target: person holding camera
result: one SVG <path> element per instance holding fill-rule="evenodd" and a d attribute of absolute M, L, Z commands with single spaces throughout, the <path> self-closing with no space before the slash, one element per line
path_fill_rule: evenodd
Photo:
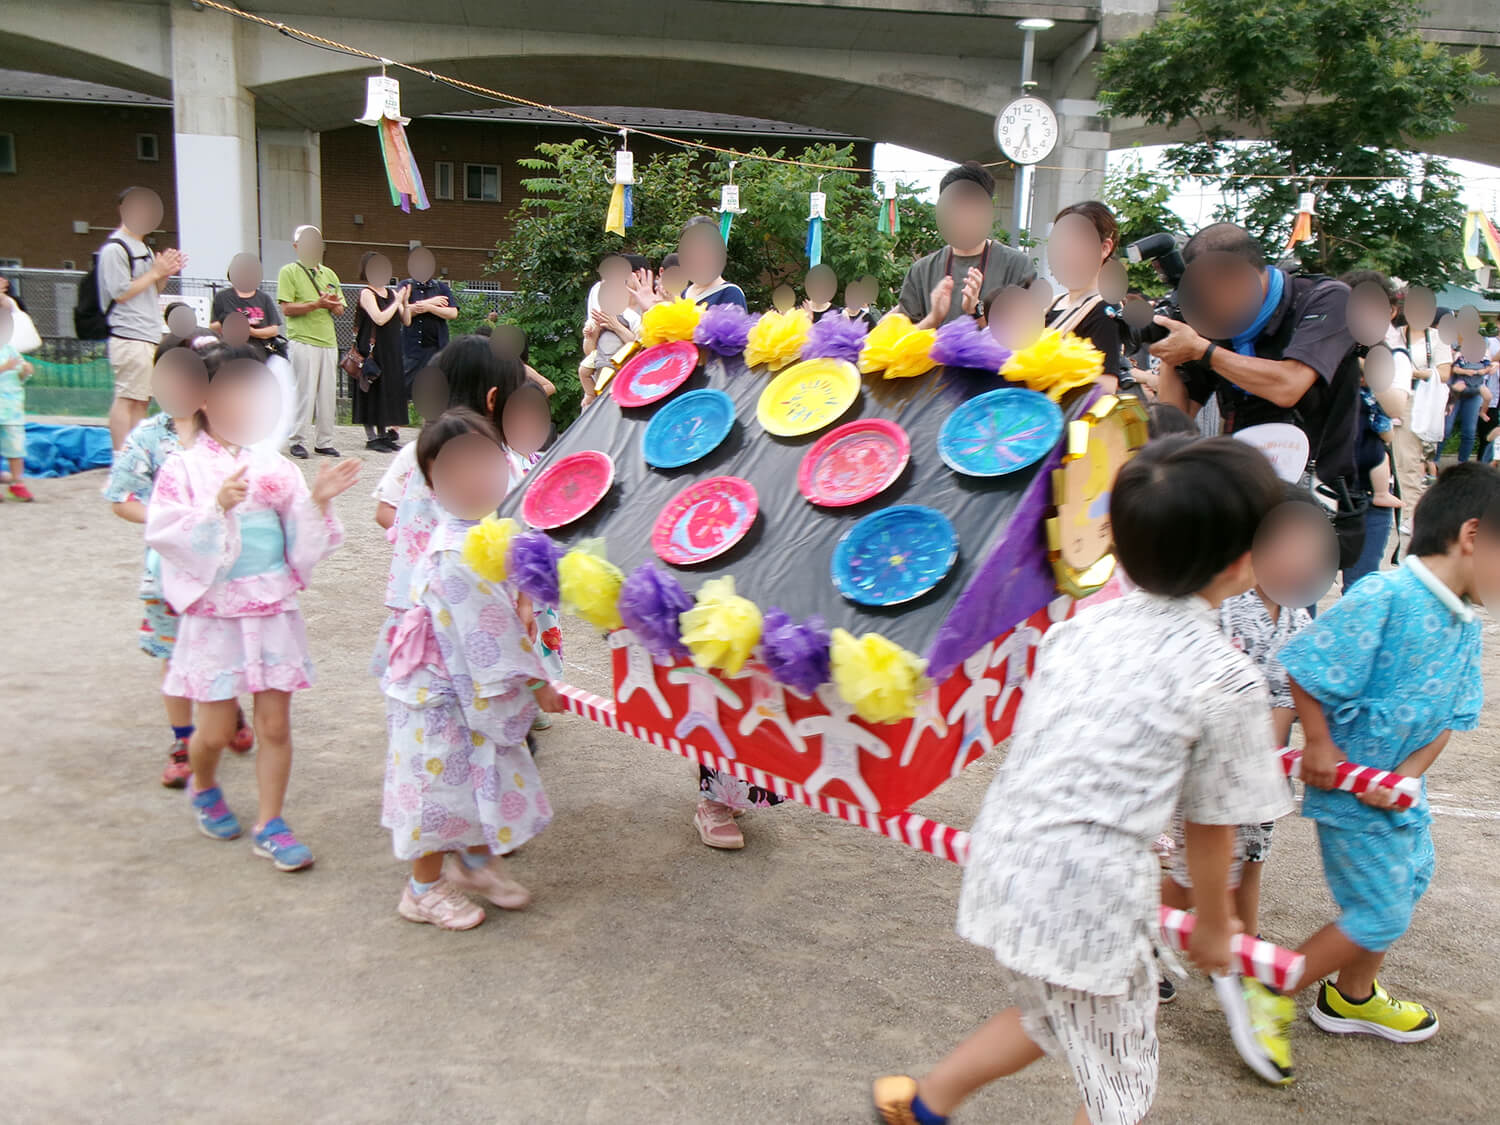
<path fill-rule="evenodd" d="M 1178 290 L 1181 318 L 1158 315 L 1153 320 L 1166 333 L 1149 349 L 1159 360 L 1159 399 L 1192 413 L 1211 398 L 1217 400 L 1226 434 L 1273 421 L 1293 424 L 1307 436 L 1310 455 L 1303 478 L 1336 502 L 1335 526 L 1339 533 L 1341 565 L 1352 565 L 1361 551 L 1368 493 L 1360 484 L 1356 458 L 1361 370 L 1356 343 L 1347 325 L 1348 285 L 1323 276 L 1299 276 L 1267 263 L 1262 247 L 1246 230 L 1232 223 L 1216 223 L 1196 233 L 1182 249 L 1186 270 Z"/>

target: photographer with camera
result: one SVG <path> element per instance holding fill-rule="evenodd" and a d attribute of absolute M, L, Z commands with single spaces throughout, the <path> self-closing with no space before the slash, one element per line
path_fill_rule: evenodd
<path fill-rule="evenodd" d="M 1227 434 L 1273 421 L 1293 424 L 1307 436 L 1310 451 L 1304 479 L 1336 506 L 1334 521 L 1340 542 L 1341 565 L 1353 565 L 1361 550 L 1368 493 L 1359 483 L 1356 449 L 1361 371 L 1356 343 L 1346 323 L 1349 287 L 1329 277 L 1296 275 L 1267 263 L 1261 246 L 1246 230 L 1232 223 L 1216 223 L 1196 233 L 1182 249 L 1186 266 L 1178 292 L 1179 315 L 1153 318 L 1159 334 L 1149 350 L 1160 359 L 1159 398 L 1193 414 L 1212 397 L 1218 402 Z"/>

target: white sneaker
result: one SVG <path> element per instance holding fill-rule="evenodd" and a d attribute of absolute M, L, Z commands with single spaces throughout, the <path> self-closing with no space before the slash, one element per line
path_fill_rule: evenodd
<path fill-rule="evenodd" d="M 484 911 L 448 880 L 440 878 L 430 890 L 421 896 L 414 894 L 410 881 L 406 882 L 398 908 L 400 915 L 410 921 L 431 924 L 443 929 L 458 931 L 474 928 L 484 922 Z"/>

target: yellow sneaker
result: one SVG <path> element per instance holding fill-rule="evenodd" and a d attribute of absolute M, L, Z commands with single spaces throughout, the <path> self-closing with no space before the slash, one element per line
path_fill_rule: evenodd
<path fill-rule="evenodd" d="M 1329 981 L 1322 981 L 1317 1002 L 1309 1011 L 1309 1017 L 1320 1029 L 1333 1034 L 1364 1034 L 1378 1036 L 1397 1043 L 1421 1042 L 1431 1038 L 1439 1031 L 1439 1019 L 1430 1008 L 1415 1002 L 1394 1000 L 1376 980 L 1373 987 L 1373 995 L 1362 1003 L 1351 1003 Z"/>
<path fill-rule="evenodd" d="M 1236 1050 L 1255 1074 L 1271 1085 L 1286 1086 L 1293 1081 L 1290 1038 L 1290 1028 L 1296 1017 L 1296 1005 L 1292 998 L 1275 993 L 1253 978 L 1226 975 L 1213 977 L 1216 996 L 1225 1014 Z"/>

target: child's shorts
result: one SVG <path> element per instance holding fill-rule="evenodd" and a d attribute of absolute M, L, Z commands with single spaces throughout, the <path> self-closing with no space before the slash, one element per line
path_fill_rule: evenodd
<path fill-rule="evenodd" d="M 1017 973 L 1009 974 L 1025 1032 L 1038 1047 L 1070 1068 L 1093 1125 L 1135 1125 L 1145 1117 L 1155 1096 L 1160 1056 L 1155 1026 L 1158 1003 L 1158 968 L 1144 947 L 1123 996 L 1105 996 L 1057 986 L 1040 979 Z"/>
<path fill-rule="evenodd" d="M 0 425 L 0 459 L 23 459 L 25 455 L 25 430 L 24 425 L 12 424 Z"/>
<path fill-rule="evenodd" d="M 1431 881 L 1436 859 L 1428 826 L 1424 825 L 1401 826 L 1387 831 L 1359 831 L 1318 823 L 1317 828 L 1324 873 L 1331 893 L 1340 910 L 1337 926 L 1351 942 L 1370 952 L 1384 952 L 1407 931 L 1415 907 Z"/>
<path fill-rule="evenodd" d="M 1235 844 L 1228 875 L 1228 886 L 1232 889 L 1239 888 L 1243 863 L 1262 863 L 1268 858 L 1273 837 L 1274 821 L 1259 824 L 1241 825 L 1237 827 Z M 1171 832 L 1175 846 L 1171 853 L 1169 874 L 1173 882 L 1189 890 L 1192 886 L 1184 843 L 1184 830 L 1181 818 L 1174 816 Z"/>
<path fill-rule="evenodd" d="M 170 658 L 174 649 L 178 631 L 179 617 L 164 598 L 142 598 L 144 615 L 139 630 L 139 641 L 141 649 L 150 657 L 162 659 Z"/>

